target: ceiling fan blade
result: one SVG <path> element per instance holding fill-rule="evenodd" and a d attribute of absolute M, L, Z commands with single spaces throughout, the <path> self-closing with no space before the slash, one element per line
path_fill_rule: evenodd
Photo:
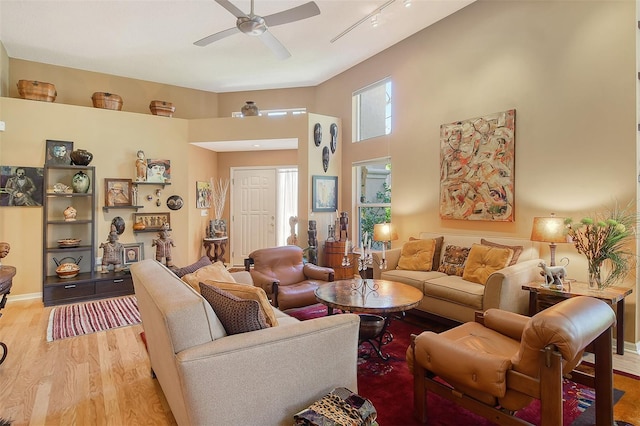
<path fill-rule="evenodd" d="M 320 10 L 316 3 L 312 1 L 302 5 L 280 12 L 270 15 L 264 17 L 267 26 L 275 26 L 309 18 L 320 14 Z M 222 0 L 215 0 L 220 1 Z"/>
<path fill-rule="evenodd" d="M 282 44 L 271 32 L 267 30 L 261 35 L 259 37 L 266 46 L 270 48 L 277 58 L 283 60 L 289 58 L 291 55 L 289 51 Z"/>
<path fill-rule="evenodd" d="M 230 2 L 231 1 L 225 0 L 215 0 L 216 2 L 227 10 L 237 18 L 243 17 L 247 17 L 248 15 L 242 11 Z"/>
<path fill-rule="evenodd" d="M 221 31 L 203 38 L 193 43 L 194 45 L 202 47 L 206 46 L 214 42 L 239 32 L 239 30 L 237 27 L 233 27 L 226 30 Z"/>

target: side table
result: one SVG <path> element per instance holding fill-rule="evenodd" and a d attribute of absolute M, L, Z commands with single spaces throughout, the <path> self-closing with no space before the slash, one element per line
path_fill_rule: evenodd
<path fill-rule="evenodd" d="M 206 255 L 212 262 L 221 261 L 224 265 L 225 261 L 225 255 L 228 238 L 227 236 L 223 237 L 204 238 L 203 241 L 204 248 L 206 249 Z M 213 247 L 213 255 L 210 253 Z"/>
<path fill-rule="evenodd" d="M 633 292 L 631 288 L 613 287 L 609 287 L 602 290 L 594 290 L 590 289 L 588 283 L 580 282 L 573 282 L 566 284 L 562 290 L 555 290 L 548 288 L 542 286 L 543 282 L 533 282 L 522 286 L 522 289 L 529 291 L 529 315 L 531 316 L 538 312 L 563 300 L 571 297 L 580 296 L 587 296 L 596 298 L 607 302 L 611 307 L 615 309 L 617 321 L 616 328 L 616 353 L 620 355 L 624 355 L 624 298 Z"/>

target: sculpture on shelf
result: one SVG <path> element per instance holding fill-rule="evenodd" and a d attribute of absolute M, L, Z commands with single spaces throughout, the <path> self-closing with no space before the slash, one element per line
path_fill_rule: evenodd
<path fill-rule="evenodd" d="M 309 220 L 308 231 L 308 241 L 309 245 L 308 252 L 308 261 L 313 264 L 317 264 L 317 237 L 316 220 Z"/>
<path fill-rule="evenodd" d="M 147 175 L 147 165 L 144 152 L 141 150 L 137 150 L 137 158 L 135 163 L 136 173 L 136 182 L 145 182 Z"/>
<path fill-rule="evenodd" d="M 339 241 L 348 241 L 348 222 L 349 224 L 348 212 L 345 211 L 340 213 L 339 223 L 340 223 L 339 237 Z"/>
<path fill-rule="evenodd" d="M 169 224 L 165 223 L 162 230 L 158 234 L 158 238 L 152 241 L 152 247 L 156 246 L 156 260 L 161 263 L 164 259 L 167 267 L 173 267 L 172 257 L 171 252 L 171 247 L 175 247 L 175 245 L 170 237 L 169 232 Z"/>
<path fill-rule="evenodd" d="M 296 245 L 298 244 L 298 240 L 296 231 L 296 227 L 298 223 L 298 217 L 296 216 L 291 216 L 289 219 L 290 232 L 290 236 L 287 239 L 287 244 L 290 245 Z"/>
<path fill-rule="evenodd" d="M 64 220 L 68 222 L 71 221 L 75 221 L 76 219 L 77 211 L 73 206 L 69 206 L 64 210 L 63 214 L 64 216 Z"/>
<path fill-rule="evenodd" d="M 0 242 L 0 268 L 2 265 L 2 259 L 6 257 L 9 254 L 10 250 L 10 244 L 7 242 Z"/>
<path fill-rule="evenodd" d="M 114 265 L 114 271 L 120 271 L 122 268 L 122 261 L 121 256 L 123 245 L 118 240 L 119 237 L 114 225 L 111 225 L 111 230 L 108 237 L 108 242 L 100 244 L 99 248 L 103 249 L 102 264 L 102 273 L 107 273 L 109 270 L 109 265 Z"/>

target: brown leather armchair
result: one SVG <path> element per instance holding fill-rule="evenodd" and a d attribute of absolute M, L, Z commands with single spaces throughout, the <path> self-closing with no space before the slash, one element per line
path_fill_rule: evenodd
<path fill-rule="evenodd" d="M 278 247 L 260 249 L 253 251 L 245 261 L 245 268 L 250 272 L 255 285 L 264 289 L 274 306 L 282 310 L 306 306 L 317 303 L 314 292 L 318 286 L 334 280 L 334 269 L 326 267 L 322 267 L 309 263 L 303 263 L 303 251 L 299 246 L 290 245 Z"/>
<path fill-rule="evenodd" d="M 534 398 L 541 401 L 541 425 L 562 425 L 562 377 L 569 376 L 575 381 L 596 389 L 596 425 L 613 425 L 612 328 L 615 323 L 615 314 L 609 305 L 597 299 L 584 296 L 568 299 L 531 317 L 491 308 L 477 317 L 480 322 L 469 322 L 439 334 L 424 332 L 414 338 L 407 352 L 407 361 L 414 374 L 414 405 L 416 418 L 423 423 L 427 421 L 426 391 L 433 392 L 501 425 L 530 424 L 512 415 L 518 410 L 528 405 Z M 595 375 L 591 376 L 573 369 L 578 365 L 587 346 L 595 353 Z"/>

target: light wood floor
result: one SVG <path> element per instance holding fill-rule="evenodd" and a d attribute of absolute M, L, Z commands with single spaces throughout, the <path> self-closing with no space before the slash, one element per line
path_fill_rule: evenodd
<path fill-rule="evenodd" d="M 45 341 L 49 314 L 52 308 L 44 308 L 40 300 L 8 302 L 0 319 L 0 341 L 8 345 L 8 356 L 0 368 L 0 417 L 11 421 L 16 425 L 170 425 L 176 424 L 157 381 L 151 378 L 149 360 L 139 334 L 143 330 L 140 325 L 51 342 Z"/>
<path fill-rule="evenodd" d="M 140 424 L 159 425 L 172 425 L 176 424 L 157 381 L 151 378 L 149 360 L 139 334 L 143 330 L 140 325 L 51 342 L 46 342 L 46 329 L 51 308 L 44 308 L 39 300 L 9 302 L 3 311 L 0 320 L 0 341 L 6 343 L 9 349 L 7 358 L 0 368 L 0 417 L 13 421 L 13 425 L 136 425 Z M 640 355 L 627 352 L 624 356 L 614 355 L 614 369 L 640 375 Z"/>

